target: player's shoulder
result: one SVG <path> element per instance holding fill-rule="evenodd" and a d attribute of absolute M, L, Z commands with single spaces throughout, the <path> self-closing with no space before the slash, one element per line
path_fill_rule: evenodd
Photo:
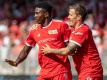
<path fill-rule="evenodd" d="M 68 27 L 69 26 L 64 20 L 54 19 L 53 20 L 54 24 L 58 25 L 56 26 L 59 27 L 57 26 L 62 27 Z"/>
<path fill-rule="evenodd" d="M 59 23 L 63 22 L 63 20 L 59 19 L 53 19 L 54 22 Z"/>
<path fill-rule="evenodd" d="M 30 29 L 30 31 L 37 30 L 40 25 L 41 24 L 33 24 Z"/>
<path fill-rule="evenodd" d="M 57 19 L 53 19 L 53 23 L 54 22 L 58 24 L 68 24 L 63 20 Z"/>
<path fill-rule="evenodd" d="M 82 27 L 78 28 L 84 31 L 89 31 L 90 29 L 88 25 L 86 24 L 81 24 L 80 26 Z"/>

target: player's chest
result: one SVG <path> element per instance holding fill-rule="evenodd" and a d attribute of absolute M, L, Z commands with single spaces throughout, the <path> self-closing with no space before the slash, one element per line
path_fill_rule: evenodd
<path fill-rule="evenodd" d="M 44 39 L 56 39 L 60 38 L 61 34 L 60 30 L 58 29 L 40 29 L 34 32 L 34 37 L 35 41 L 38 41 Z"/>

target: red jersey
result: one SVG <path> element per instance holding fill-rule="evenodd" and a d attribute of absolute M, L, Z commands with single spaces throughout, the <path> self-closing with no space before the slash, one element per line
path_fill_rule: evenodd
<path fill-rule="evenodd" d="M 93 38 L 92 33 L 88 26 L 84 24 L 81 25 L 81 26 L 77 28 L 71 33 L 70 38 L 70 42 L 72 42 L 80 46 L 80 48 L 79 48 L 77 53 L 73 56 L 74 63 L 79 76 L 79 78 L 83 77 L 87 77 L 91 76 L 89 77 L 93 76 L 91 77 L 97 76 L 101 76 L 103 75 L 103 71 L 101 62 L 98 51 L 94 42 Z"/>
<path fill-rule="evenodd" d="M 41 51 L 42 46 L 46 46 L 44 45 L 47 44 L 53 48 L 61 48 L 65 47 L 64 42 L 68 41 L 70 34 L 70 30 L 68 25 L 64 22 L 60 20 L 52 20 L 49 25 L 45 27 L 37 26 L 36 29 L 32 30 L 31 31 L 26 41 L 26 44 L 31 46 L 35 46 L 36 42 L 39 46 L 39 49 L 38 60 L 41 67 L 40 76 L 44 77 L 45 78 L 54 76 L 59 74 L 62 73 L 70 71 L 70 64 L 68 59 L 67 56 L 62 56 L 54 54 L 52 54 L 44 55 Z"/>

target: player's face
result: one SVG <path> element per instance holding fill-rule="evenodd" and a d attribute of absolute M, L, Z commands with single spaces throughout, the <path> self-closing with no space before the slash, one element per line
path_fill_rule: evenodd
<path fill-rule="evenodd" d="M 73 8 L 69 9 L 69 16 L 68 17 L 70 26 L 75 26 L 77 24 L 78 20 L 78 15 L 76 13 L 75 9 L 71 9 Z"/>
<path fill-rule="evenodd" d="M 41 24 L 45 21 L 46 17 L 45 18 L 46 11 L 44 9 L 40 8 L 36 7 L 38 8 L 35 8 L 35 21 L 40 24 Z"/>

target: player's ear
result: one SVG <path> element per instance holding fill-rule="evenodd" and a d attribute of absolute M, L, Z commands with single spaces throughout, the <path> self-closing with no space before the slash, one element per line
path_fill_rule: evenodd
<path fill-rule="evenodd" d="M 48 16 L 49 18 L 49 13 L 47 11 L 45 14 L 46 19 Z"/>
<path fill-rule="evenodd" d="M 81 16 L 79 14 L 77 18 L 78 21 L 81 20 Z"/>

